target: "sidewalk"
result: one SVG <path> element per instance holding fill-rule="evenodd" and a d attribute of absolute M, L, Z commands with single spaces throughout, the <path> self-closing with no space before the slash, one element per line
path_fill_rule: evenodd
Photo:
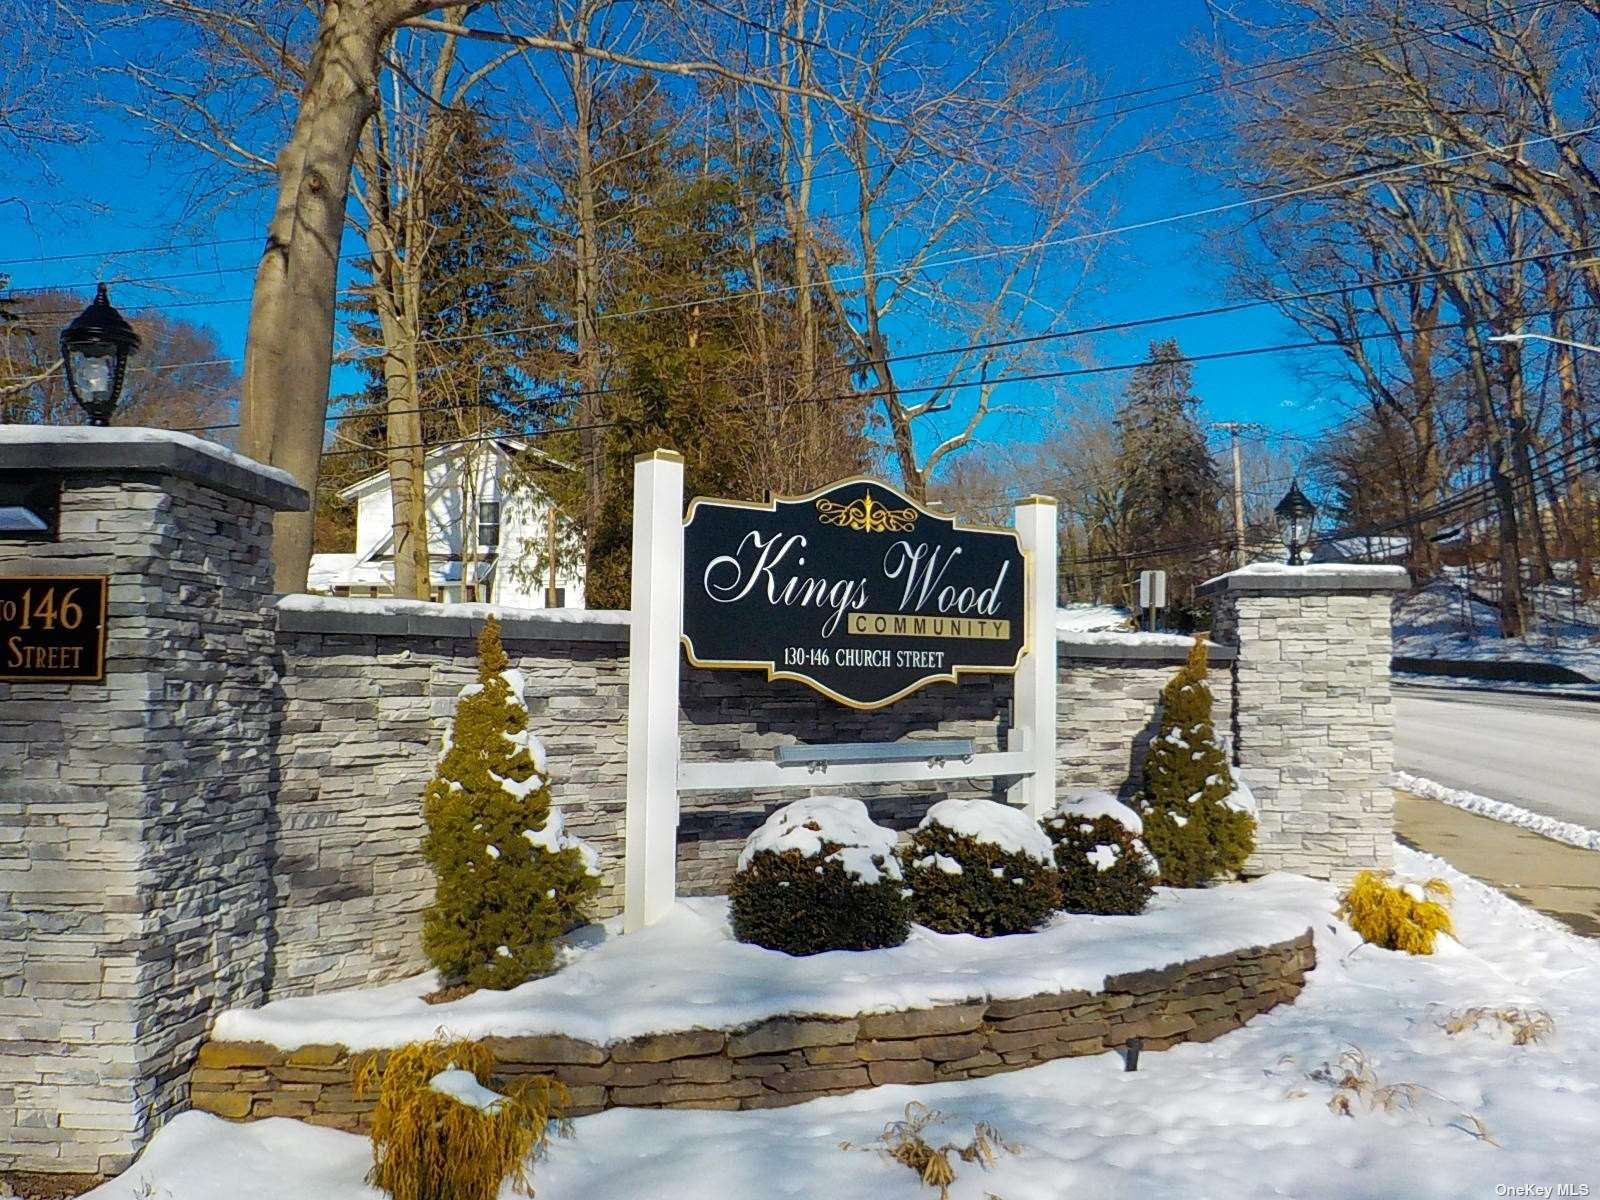
<path fill-rule="evenodd" d="M 1446 859 L 1455 867 L 1558 920 L 1583 936 L 1600 938 L 1600 853 L 1557 842 L 1510 825 L 1403 792 L 1396 792 L 1396 834 L 1404 843 Z"/>

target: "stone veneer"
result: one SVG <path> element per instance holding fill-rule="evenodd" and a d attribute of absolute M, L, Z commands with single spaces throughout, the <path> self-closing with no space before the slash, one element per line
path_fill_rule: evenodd
<path fill-rule="evenodd" d="M 274 509 L 305 507 L 306 497 L 279 475 L 248 467 L 192 439 L 122 441 L 123 431 L 47 431 L 77 438 L 44 453 L 25 436 L 0 442 L 0 471 L 58 471 L 61 485 L 58 537 L 49 541 L 0 540 L 0 574 L 109 575 L 107 674 L 103 683 L 0 683 L 0 1093 L 0 1169 L 110 1173 L 126 1166 L 151 1131 L 186 1104 L 188 1069 L 215 1011 L 263 999 L 271 934 L 272 738 L 277 709 L 270 534 Z"/>
<path fill-rule="evenodd" d="M 1283 869 L 1342 883 L 1362 869 L 1388 869 L 1393 863 L 1393 706 L 1390 677 L 1392 596 L 1410 586 L 1408 572 L 1399 567 L 1256 564 L 1217 578 L 1199 590 L 1213 598 L 1213 637 L 1238 648 L 1231 670 L 1234 764 L 1253 791 L 1259 806 L 1256 849 L 1245 869 L 1253 875 Z"/>
<path fill-rule="evenodd" d="M 538 1073 L 563 1081 L 571 1093 L 570 1115 L 579 1116 L 615 1107 L 746 1109 L 778 1107 L 885 1084 L 920 1084 L 973 1078 L 1011 1071 L 1066 1057 L 1099 1054 L 1139 1038 L 1147 1051 L 1212 1039 L 1297 996 L 1316 960 L 1311 930 L 1289 941 L 1106 978 L 1103 990 L 1048 994 L 842 1018 L 804 1015 L 775 1017 L 742 1028 L 661 1033 L 603 1046 L 564 1036 L 490 1037 L 502 1083 Z M 361 1133 L 367 1129 L 375 1097 L 354 1095 L 352 1073 L 362 1058 L 337 1045 L 309 1045 L 285 1052 L 259 1043 L 210 1042 L 201 1048 L 190 1082 L 193 1107 L 235 1120 L 284 1116 Z"/>
<path fill-rule="evenodd" d="M 283 717 L 275 750 L 278 767 L 276 917 L 269 999 L 382 982 L 423 970 L 419 913 L 431 899 L 433 880 L 420 852 L 420 800 L 462 686 L 476 678 L 475 641 L 482 616 L 397 602 L 332 604 L 290 597 L 279 605 L 279 669 Z M 606 876 L 595 915 L 621 912 L 626 771 L 626 614 L 598 612 L 576 619 L 526 612 L 501 615 L 508 657 L 526 675 L 531 724 L 551 752 L 553 796 L 573 829 L 602 853 Z M 798 742 L 883 741 L 927 735 L 971 737 L 980 751 L 1001 748 L 1010 703 L 1010 678 L 980 676 L 927 689 L 885 710 L 865 714 L 833 703 L 790 681 L 765 682 L 758 673 L 685 669 L 680 692 L 684 760 L 768 756 L 776 746 Z M 1064 639 L 1060 644 L 1058 783 L 1062 789 L 1099 788 L 1126 795 L 1136 786 L 1145 748 L 1156 727 L 1160 691 L 1188 652 L 1184 639 Z M 774 809 L 802 793 L 787 791 L 681 794 L 677 889 L 685 895 L 725 894 L 743 841 Z M 947 795 L 1003 796 L 1007 781 L 973 780 L 926 786 L 830 787 L 819 774 L 816 791 L 845 791 L 869 801 L 874 820 L 899 830 L 914 827 L 931 801 Z M 1224 667 L 1234 652 L 1218 646 L 1213 659 Z"/>

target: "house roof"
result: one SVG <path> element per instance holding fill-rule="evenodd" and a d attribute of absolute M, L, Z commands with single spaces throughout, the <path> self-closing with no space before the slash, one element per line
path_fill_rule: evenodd
<path fill-rule="evenodd" d="M 568 471 L 576 469 L 571 465 L 528 445 L 524 440 L 511 437 L 481 439 L 481 444 L 486 444 L 508 459 L 515 454 L 529 454 L 543 460 L 549 465 Z M 338 493 L 341 499 L 349 499 L 386 487 L 391 473 L 385 469 L 347 486 Z M 429 449 L 425 456 L 425 462 L 431 462 L 443 457 L 460 453 L 467 447 L 480 443 L 480 439 L 469 438 L 440 444 Z"/>

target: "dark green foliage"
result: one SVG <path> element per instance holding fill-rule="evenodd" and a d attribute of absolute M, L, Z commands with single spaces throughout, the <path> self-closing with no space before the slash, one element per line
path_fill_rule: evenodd
<path fill-rule="evenodd" d="M 557 937 L 585 921 L 600 880 L 594 856 L 580 841 L 561 832 L 561 813 L 552 807 L 547 777 L 541 778 L 520 798 L 501 783 L 526 784 L 538 775 L 524 707 L 508 680 L 497 620 L 489 619 L 479 639 L 480 684 L 459 701 L 448 749 L 424 795 L 423 808 L 428 827 L 421 848 L 436 877 L 436 900 L 423 914 L 422 947 L 447 983 L 506 989 L 552 969 Z"/>
<path fill-rule="evenodd" d="M 1197 638 L 1188 661 L 1163 690 L 1159 733 L 1152 742 L 1144 766 L 1144 778 L 1139 800 L 1145 839 L 1160 866 L 1162 882 L 1187 888 L 1239 872 L 1254 846 L 1255 818 L 1224 803 L 1233 790 L 1231 770 L 1216 739 L 1212 719 L 1212 695 L 1206 684 L 1206 652 L 1204 642 Z"/>
<path fill-rule="evenodd" d="M 839 849 L 838 844 L 824 841 L 821 855 L 807 855 L 796 849 L 760 851 L 735 875 L 730 893 L 733 932 L 738 940 L 800 957 L 830 950 L 867 950 L 900 945 L 909 934 L 909 907 L 892 861 L 878 882 L 866 883 L 853 877 L 838 860 L 827 857 Z"/>
<path fill-rule="evenodd" d="M 1056 869 L 1026 854 L 1006 851 L 995 844 L 953 831 L 941 825 L 933 824 L 917 829 L 902 852 L 903 871 L 912 895 L 912 919 L 939 932 L 993 936 L 1025 932 L 1038 928 L 1051 916 L 1058 904 L 1059 886 Z M 940 856 L 960 866 L 960 873 L 950 872 L 937 863 Z"/>
<path fill-rule="evenodd" d="M 1132 372 L 1117 417 L 1118 441 L 1116 464 L 1122 514 L 1120 533 L 1125 545 L 1141 550 L 1140 567 L 1169 571 L 1168 594 L 1172 607 L 1181 612 L 1192 599 L 1193 586 L 1212 565 L 1191 547 L 1153 556 L 1147 552 L 1197 543 L 1216 544 L 1222 536 L 1223 487 L 1197 417 L 1199 401 L 1194 392 L 1190 364 L 1174 340 L 1151 342 L 1148 360 Z"/>
<path fill-rule="evenodd" d="M 1109 915 L 1136 915 L 1144 910 L 1150 899 L 1156 877 L 1145 847 L 1137 835 L 1113 817 L 1077 815 L 1070 813 L 1058 813 L 1044 820 L 1043 829 L 1054 845 L 1055 862 L 1060 872 L 1061 907 L 1064 912 Z M 1109 853 L 1115 855 L 1115 861 L 1103 870 L 1094 859 Z"/>

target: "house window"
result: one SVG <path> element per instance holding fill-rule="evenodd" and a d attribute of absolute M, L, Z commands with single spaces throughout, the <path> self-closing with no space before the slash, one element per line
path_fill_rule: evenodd
<path fill-rule="evenodd" d="M 478 544 L 483 547 L 498 548 L 500 533 L 500 502 L 485 500 L 478 503 Z"/>

